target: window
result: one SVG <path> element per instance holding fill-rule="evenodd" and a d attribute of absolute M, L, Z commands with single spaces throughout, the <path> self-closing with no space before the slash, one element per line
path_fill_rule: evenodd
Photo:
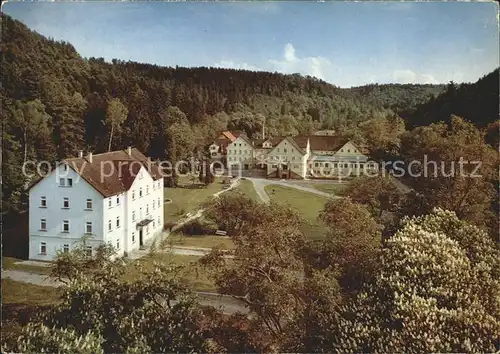
<path fill-rule="evenodd" d="M 155 221 L 153 219 L 153 230 L 155 227 Z"/>
<path fill-rule="evenodd" d="M 158 217 L 158 223 L 159 227 L 161 223 L 161 219 L 159 215 Z"/>
<path fill-rule="evenodd" d="M 68 209 L 69 207 L 69 198 L 65 198 L 67 197 L 63 198 L 63 207 L 64 209 Z"/>
<path fill-rule="evenodd" d="M 314 165 L 314 167 L 318 167 L 319 165 L 320 164 L 316 162 Z"/>
<path fill-rule="evenodd" d="M 41 231 L 45 231 L 47 230 L 46 219 L 41 219 L 40 228 Z"/>
<path fill-rule="evenodd" d="M 347 149 L 347 152 L 350 153 L 350 149 Z"/>
<path fill-rule="evenodd" d="M 135 200 L 135 190 L 133 190 L 132 193 L 132 200 Z"/>
<path fill-rule="evenodd" d="M 135 232 L 132 232 L 132 243 L 135 243 Z"/>
<path fill-rule="evenodd" d="M 140 197 L 142 197 L 142 187 L 140 187 L 139 196 Z"/>
<path fill-rule="evenodd" d="M 146 186 L 146 193 L 148 196 L 149 192 L 149 186 Z"/>
<path fill-rule="evenodd" d="M 116 227 L 119 228 L 120 226 L 120 219 L 118 216 L 116 219 Z"/>
<path fill-rule="evenodd" d="M 278 147 L 276 150 L 278 152 L 280 152 Z"/>
<path fill-rule="evenodd" d="M 63 247 L 63 251 L 64 253 L 68 253 L 69 251 L 69 244 L 64 244 Z"/>
<path fill-rule="evenodd" d="M 216 156 L 218 154 L 216 152 L 212 152 L 212 156 Z"/>
<path fill-rule="evenodd" d="M 292 156 L 292 160 L 295 160 L 295 156 Z"/>
<path fill-rule="evenodd" d="M 158 202 L 158 207 L 160 207 L 160 198 L 158 198 L 157 204 Z"/>
<path fill-rule="evenodd" d="M 328 168 L 329 167 L 329 163 L 325 163 L 325 167 Z"/>
<path fill-rule="evenodd" d="M 135 211 L 132 211 L 132 220 L 134 223 L 135 219 Z"/>
<path fill-rule="evenodd" d="M 120 198 L 118 195 L 116 199 L 116 204 L 119 205 L 120 203 Z"/>
<path fill-rule="evenodd" d="M 62 187 L 66 186 L 65 185 L 65 180 L 64 178 L 60 178 L 59 181 L 59 185 Z"/>
<path fill-rule="evenodd" d="M 111 220 L 108 220 L 108 231 L 111 231 L 112 229 L 112 224 Z"/>
<path fill-rule="evenodd" d="M 116 241 L 116 247 L 118 251 L 120 248 L 120 242 L 118 238 Z"/>
<path fill-rule="evenodd" d="M 68 170 L 68 167 L 65 163 L 63 166 L 63 170 L 66 171 Z"/>
<path fill-rule="evenodd" d="M 66 233 L 70 232 L 69 231 L 69 222 L 68 220 L 64 220 L 63 223 L 63 227 L 62 231 Z"/>
<path fill-rule="evenodd" d="M 108 200 L 108 208 L 111 208 L 112 206 L 112 200 L 110 197 Z"/>
<path fill-rule="evenodd" d="M 92 246 L 87 246 L 86 249 L 86 256 L 90 258 L 91 256 L 92 258 Z"/>
<path fill-rule="evenodd" d="M 147 203 L 146 208 L 146 215 L 150 214 L 149 213 L 149 206 Z"/>
<path fill-rule="evenodd" d="M 46 203 L 46 197 L 44 196 L 41 197 L 40 207 L 45 208 L 46 208 L 47 204 Z"/>
<path fill-rule="evenodd" d="M 285 147 L 284 149 L 284 153 L 287 153 L 287 149 Z"/>
<path fill-rule="evenodd" d="M 149 234 L 149 225 L 147 225 L 146 228 L 146 234 Z"/>
<path fill-rule="evenodd" d="M 143 171 L 140 171 L 139 174 L 139 179 L 142 179 L 143 177 Z"/>
<path fill-rule="evenodd" d="M 153 201 L 152 206 L 154 211 L 155 209 L 155 205 L 156 205 Z"/>
<path fill-rule="evenodd" d="M 72 178 L 68 178 L 67 181 L 67 183 L 68 187 L 72 187 Z"/>
<path fill-rule="evenodd" d="M 92 222 L 86 222 L 86 233 L 88 234 L 92 234 Z"/>
<path fill-rule="evenodd" d="M 92 210 L 92 199 L 86 199 L 86 209 L 88 210 Z"/>
<path fill-rule="evenodd" d="M 41 242 L 40 245 L 40 254 L 42 255 L 46 255 L 46 242 Z"/>
<path fill-rule="evenodd" d="M 240 156 L 242 152 L 240 149 L 239 152 Z"/>

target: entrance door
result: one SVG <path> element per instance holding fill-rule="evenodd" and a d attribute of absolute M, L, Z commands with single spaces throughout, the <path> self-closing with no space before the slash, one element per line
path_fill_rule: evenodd
<path fill-rule="evenodd" d="M 143 246 L 143 231 L 142 227 L 139 231 L 139 240 L 140 246 Z"/>

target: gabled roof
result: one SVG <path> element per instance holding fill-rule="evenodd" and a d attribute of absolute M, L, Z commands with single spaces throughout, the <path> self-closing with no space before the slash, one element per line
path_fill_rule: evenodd
<path fill-rule="evenodd" d="M 300 146 L 304 146 L 307 142 L 309 140 L 311 150 L 322 151 L 332 151 L 336 152 L 344 145 L 350 140 L 345 137 L 338 135 L 327 136 L 313 135 L 308 135 L 306 136 L 298 136 L 294 138 Z"/>
<path fill-rule="evenodd" d="M 255 147 L 267 149 L 271 149 L 267 147 L 264 148 L 263 145 L 267 141 L 271 143 L 271 147 L 273 147 L 280 143 L 284 138 L 285 137 L 268 137 L 270 138 L 263 139 L 259 139 L 255 140 Z"/>
<path fill-rule="evenodd" d="M 286 137 L 280 138 L 280 142 L 275 145 L 273 145 L 273 147 L 271 151 L 270 152 L 274 151 L 277 146 L 283 141 L 285 140 L 291 144 L 294 147 L 303 155 L 305 155 L 306 154 L 305 147 L 300 146 L 294 139 L 293 137 L 288 136 Z M 307 142 L 306 140 L 306 144 L 307 146 Z"/>
<path fill-rule="evenodd" d="M 105 197 L 112 196 L 129 190 L 138 174 L 139 170 L 144 167 L 155 181 L 162 177 L 161 172 L 158 167 L 137 149 L 133 148 L 129 156 L 126 150 L 115 151 L 107 153 L 97 154 L 92 156 L 92 163 L 89 162 L 88 156 L 81 158 L 70 158 L 63 161 L 65 163 L 101 194 Z M 32 188 L 38 181 L 29 188 Z"/>
<path fill-rule="evenodd" d="M 238 137 L 236 140 L 240 138 L 250 145 L 251 146 L 253 147 L 254 146 L 252 142 L 246 135 L 243 134 L 239 136 Z"/>
<path fill-rule="evenodd" d="M 227 139 L 231 141 L 231 142 L 235 140 L 236 140 L 237 136 L 236 136 L 230 131 L 223 131 L 219 136 L 218 140 L 221 139 Z"/>

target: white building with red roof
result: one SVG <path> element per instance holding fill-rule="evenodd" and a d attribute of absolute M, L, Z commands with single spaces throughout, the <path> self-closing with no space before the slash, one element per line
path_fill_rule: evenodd
<path fill-rule="evenodd" d="M 138 249 L 162 232 L 164 223 L 163 177 L 156 165 L 135 148 L 94 155 L 90 153 L 84 157 L 82 151 L 79 157 L 66 159 L 47 175 L 31 186 L 29 193 L 29 259 L 52 261 L 58 252 L 67 252 L 85 239 L 85 244 L 89 257 L 102 243 L 108 243 L 114 246 L 119 256 Z"/>

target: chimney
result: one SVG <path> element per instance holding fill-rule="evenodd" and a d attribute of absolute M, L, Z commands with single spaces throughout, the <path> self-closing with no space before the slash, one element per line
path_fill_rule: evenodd
<path fill-rule="evenodd" d="M 79 158 L 83 158 L 83 150 L 80 150 L 79 153 Z"/>
<path fill-rule="evenodd" d="M 127 151 L 127 153 L 130 157 L 132 154 L 132 150 L 131 146 L 128 146 Z"/>
<path fill-rule="evenodd" d="M 88 158 L 89 163 L 92 163 L 92 152 L 89 152 L 88 156 L 87 160 Z"/>

